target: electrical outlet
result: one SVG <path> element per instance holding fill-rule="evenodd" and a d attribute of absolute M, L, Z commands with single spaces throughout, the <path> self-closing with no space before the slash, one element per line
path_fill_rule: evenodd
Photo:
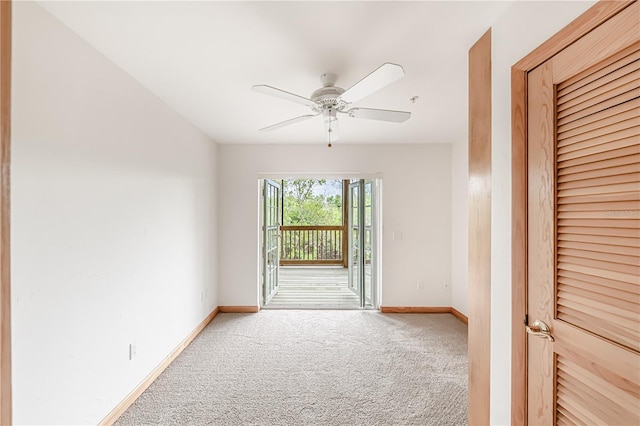
<path fill-rule="evenodd" d="M 130 343 L 129 346 L 129 360 L 132 360 L 137 357 L 138 348 L 136 344 L 134 343 Z"/>

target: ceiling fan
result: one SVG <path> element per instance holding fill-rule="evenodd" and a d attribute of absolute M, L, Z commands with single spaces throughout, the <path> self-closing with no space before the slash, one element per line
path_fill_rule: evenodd
<path fill-rule="evenodd" d="M 309 98 L 301 96 L 267 85 L 253 85 L 252 90 L 265 94 L 277 97 L 304 105 L 311 109 L 312 114 L 304 115 L 259 129 L 264 132 L 274 130 L 318 116 L 322 115 L 324 120 L 325 128 L 330 148 L 332 143 L 339 139 L 339 132 L 337 114 L 347 114 L 349 117 L 394 122 L 404 122 L 410 118 L 411 113 L 406 111 L 400 111 L 364 108 L 350 108 L 351 104 L 355 103 L 401 78 L 405 74 L 402 66 L 390 63 L 385 63 L 347 90 L 335 86 L 337 79 L 336 74 L 326 73 L 321 75 L 320 80 L 324 86 L 313 92 Z"/>

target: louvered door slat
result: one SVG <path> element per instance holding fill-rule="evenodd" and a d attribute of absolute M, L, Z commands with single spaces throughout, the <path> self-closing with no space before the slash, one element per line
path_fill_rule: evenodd
<path fill-rule="evenodd" d="M 603 78 L 595 81 L 579 91 L 571 92 L 566 96 L 558 96 L 558 112 L 562 112 L 574 108 L 574 111 L 583 109 L 599 103 L 604 99 L 609 99 L 616 95 L 630 90 L 634 88 L 634 80 L 638 79 L 640 74 L 635 66 L 638 62 L 634 62 L 628 66 L 618 70 L 615 73 L 609 74 Z M 593 89 L 587 91 L 587 88 Z"/>
<path fill-rule="evenodd" d="M 595 195 L 606 194 L 627 193 L 637 193 L 640 187 L 637 182 L 594 186 L 582 188 L 577 188 L 561 190 L 558 191 L 558 196 L 561 197 Z"/>
<path fill-rule="evenodd" d="M 560 285 L 558 289 L 558 297 L 584 306 L 588 306 L 611 315 L 616 321 L 620 321 L 617 325 L 628 328 L 632 330 L 635 325 L 634 321 L 638 314 L 634 301 L 630 300 L 625 300 L 607 296 L 591 292 L 582 288 L 575 288 L 568 286 Z"/>
<path fill-rule="evenodd" d="M 569 172 L 562 175 L 559 174 L 557 181 L 560 183 L 595 178 L 605 176 L 613 176 L 631 173 L 638 172 L 638 168 L 636 164 L 625 164 L 623 165 L 606 167 L 598 169 L 593 169 L 581 172 Z M 640 158 L 640 154 L 636 157 Z"/>
<path fill-rule="evenodd" d="M 581 425 L 591 425 L 598 426 L 610 424 L 627 425 L 637 424 L 637 415 L 616 405 L 617 410 L 608 410 L 604 413 L 600 407 L 607 406 L 611 406 L 607 402 L 608 398 L 601 394 L 595 397 L 590 398 L 585 394 L 585 390 L 593 388 L 568 379 L 569 375 L 562 371 L 563 364 L 559 363 L 558 368 L 558 388 L 557 393 L 558 405 L 574 415 Z M 612 422 L 612 417 L 616 417 L 616 423 Z"/>
<path fill-rule="evenodd" d="M 630 229 L 606 228 L 575 226 L 566 226 L 558 228 L 558 240 L 564 239 L 565 236 L 574 234 L 586 236 L 595 235 L 593 236 L 621 237 L 630 239 L 633 241 L 628 243 L 631 246 L 638 246 L 638 237 L 640 237 L 640 230 Z"/>
<path fill-rule="evenodd" d="M 640 267 L 618 263 L 613 261 L 588 259 L 587 258 L 569 255 L 558 254 L 558 263 L 567 263 L 577 265 L 581 265 L 596 269 L 603 271 L 609 271 L 616 272 L 630 276 L 636 276 L 640 275 Z"/>
<path fill-rule="evenodd" d="M 566 203 L 558 206 L 557 209 L 559 212 L 568 211 L 603 211 L 604 208 L 608 208 L 604 211 L 619 211 L 640 210 L 640 202 L 630 201 L 621 201 L 615 202 L 606 203 Z"/>
<path fill-rule="evenodd" d="M 601 393 L 608 396 L 608 399 L 615 400 L 617 405 L 624 410 L 633 413 L 640 414 L 640 402 L 637 398 L 640 396 L 637 391 L 637 388 L 626 383 L 626 378 L 617 376 L 615 373 L 600 369 L 595 365 L 596 371 L 590 370 L 586 368 L 581 357 L 576 357 L 575 361 L 559 354 L 557 361 L 557 374 L 566 376 L 575 377 L 583 386 L 598 390 Z M 578 362 L 582 363 L 580 366 Z"/>
<path fill-rule="evenodd" d="M 604 110 L 638 98 L 640 95 L 640 88 L 638 89 L 631 89 L 630 91 L 624 92 L 598 104 L 589 107 L 582 110 L 571 111 L 567 110 L 558 115 L 558 120 L 557 124 L 560 125 L 584 118 L 589 115 L 597 113 Z"/>
<path fill-rule="evenodd" d="M 611 410 L 606 410 L 602 407 L 609 406 L 615 403 L 601 393 L 585 385 L 577 379 L 566 373 L 560 368 L 558 372 L 558 386 L 562 393 L 566 393 L 567 397 L 572 399 L 584 407 L 588 409 L 592 417 L 591 424 L 603 425 L 608 424 L 623 425 L 629 421 L 629 416 L 625 409 L 620 412 Z"/>
<path fill-rule="evenodd" d="M 558 86 L 557 91 L 557 96 L 565 96 L 567 93 L 578 90 L 582 87 L 634 61 L 640 59 L 640 43 L 635 43 L 630 46 L 620 51 L 603 61 L 597 69 L 588 69 L 568 79 Z"/>
<path fill-rule="evenodd" d="M 579 142 L 583 143 L 588 140 L 594 140 L 594 142 L 602 141 L 606 142 L 612 140 L 620 139 L 626 135 L 623 131 L 640 125 L 640 121 L 636 116 L 628 119 L 617 120 L 625 116 L 621 115 L 611 118 L 616 121 L 613 124 L 576 134 L 572 135 L 568 134 L 558 134 L 558 147 L 564 147 Z M 580 149 L 581 145 L 574 145 L 571 150 Z M 627 135 L 633 135 L 633 131 L 626 131 Z M 590 146 L 597 144 L 593 142 Z M 607 137 L 606 135 L 612 135 Z M 579 130 L 583 129 L 575 129 Z"/>
<path fill-rule="evenodd" d="M 571 139 L 572 143 L 568 144 L 561 142 L 558 145 L 558 154 L 563 154 L 574 153 L 574 157 L 580 157 L 590 155 L 594 153 L 608 151 L 612 149 L 603 145 L 609 145 L 614 149 L 626 146 L 631 146 L 638 145 L 638 141 L 635 136 L 640 134 L 640 120 L 635 120 L 634 126 L 588 139 L 583 138 L 584 135 L 579 135 Z M 622 145 L 614 143 L 618 141 L 628 141 L 628 143 Z M 629 122 L 632 120 L 626 120 Z"/>
<path fill-rule="evenodd" d="M 562 162 L 573 159 L 592 155 L 605 153 L 608 151 L 614 151 L 622 148 L 633 147 L 631 153 L 637 153 L 639 142 L 637 134 L 630 131 L 624 131 L 604 137 L 595 144 L 591 141 L 585 141 L 585 148 L 573 150 L 565 149 L 558 156 L 558 161 Z M 636 127 L 636 131 L 640 129 Z M 623 132 L 626 136 L 622 136 Z"/>
<path fill-rule="evenodd" d="M 557 267 L 570 271 L 578 272 L 587 275 L 591 275 L 608 279 L 615 281 L 621 281 L 630 284 L 637 285 L 638 280 L 636 275 L 630 274 L 587 266 L 574 262 L 568 261 L 570 262 L 559 262 Z"/>
<path fill-rule="evenodd" d="M 558 285 L 573 287 L 573 290 L 566 290 L 571 292 L 574 291 L 578 294 L 585 292 L 594 297 L 601 297 L 598 295 L 609 297 L 634 304 L 640 303 L 640 294 L 634 294 L 633 292 L 625 291 L 620 288 L 614 288 L 596 285 L 591 283 L 566 277 L 558 277 Z"/>
<path fill-rule="evenodd" d="M 640 50 L 636 47 L 619 54 L 618 58 L 592 72 L 587 72 L 557 86 L 556 123 L 556 252 L 557 260 L 556 305 L 558 319 L 582 328 L 633 350 L 640 350 L 640 79 Z M 562 386 L 559 378 L 558 399 L 581 405 L 580 410 L 590 409 L 592 415 L 597 416 L 596 408 L 589 407 L 599 400 L 588 387 L 579 396 L 575 392 L 576 382 L 560 369 L 565 378 L 567 389 Z"/>
<path fill-rule="evenodd" d="M 630 268 L 636 270 L 640 273 L 640 260 L 636 254 L 636 253 L 629 255 L 621 254 L 617 254 L 600 249 L 594 250 L 588 250 L 589 247 L 580 247 L 579 249 L 571 248 L 565 248 L 558 244 L 558 254 L 561 256 L 572 256 L 584 259 L 592 259 L 600 262 L 627 265 L 634 267 L 635 268 Z"/>
<path fill-rule="evenodd" d="M 636 347 L 637 345 L 637 332 L 634 332 L 635 323 L 633 318 L 628 318 L 628 312 L 625 312 L 625 316 L 619 315 L 606 310 L 604 304 L 600 303 L 573 295 L 565 293 L 559 292 L 558 299 L 563 302 L 558 311 L 561 312 L 566 308 L 574 309 L 578 312 L 592 318 L 601 318 L 607 321 L 609 324 L 598 323 L 593 325 L 589 324 L 589 330 L 593 330 L 593 327 L 600 327 L 607 330 L 615 328 L 627 330 L 633 334 Z M 631 336 L 620 336 L 616 335 L 616 342 L 622 343 L 622 338 Z M 588 311 L 590 314 L 583 314 Z"/>
<path fill-rule="evenodd" d="M 603 169 L 608 170 L 609 168 L 625 166 L 631 166 L 636 167 L 636 163 L 640 163 L 640 154 L 632 154 L 619 157 L 617 157 L 605 160 L 598 161 L 594 163 L 589 163 L 565 167 L 558 169 L 557 173 L 559 179 L 566 179 L 566 175 L 571 175 L 581 173 L 585 173 L 596 172 Z"/>
<path fill-rule="evenodd" d="M 577 115 L 557 120 L 557 131 L 559 135 L 570 132 L 574 130 L 578 133 L 583 133 L 583 130 L 591 130 L 606 126 L 613 122 L 620 120 L 613 117 L 620 116 L 629 118 L 629 112 L 640 105 L 640 99 L 632 97 L 625 102 L 619 102 L 606 109 L 598 111 L 597 110 L 590 114 L 580 117 L 579 113 Z"/>
<path fill-rule="evenodd" d="M 612 253 L 630 256 L 634 260 L 638 251 L 637 247 L 631 247 L 624 245 L 612 245 L 589 242 L 581 242 L 562 240 L 559 239 L 557 244 L 558 248 L 587 250 L 599 253 Z"/>
<path fill-rule="evenodd" d="M 572 99 L 566 99 L 570 97 L 558 98 L 558 108 L 557 112 L 559 117 L 563 117 L 596 105 L 603 101 L 634 89 L 637 85 L 640 78 L 640 72 L 634 71 L 599 87 L 595 90 L 579 95 Z"/>
<path fill-rule="evenodd" d="M 622 193 L 601 194 L 593 195 L 575 196 L 569 197 L 565 196 L 563 200 L 565 205 L 572 203 L 600 203 L 622 201 L 640 201 L 640 193 L 637 191 L 630 191 Z"/>
<path fill-rule="evenodd" d="M 637 82 L 633 81 L 628 81 L 623 84 L 618 85 L 619 81 L 615 81 L 610 87 L 604 87 L 604 89 L 609 91 L 590 98 L 586 97 L 578 97 L 573 101 L 579 101 L 579 103 L 563 110 L 559 110 L 557 113 L 558 118 L 562 118 L 574 115 L 583 111 L 588 110 L 592 113 L 599 109 L 599 107 L 602 103 L 609 102 L 619 96 L 623 98 L 628 94 L 630 94 L 636 98 L 640 90 L 636 88 Z"/>
<path fill-rule="evenodd" d="M 564 182 L 560 182 L 558 186 L 560 190 L 564 189 L 590 187 L 604 185 L 608 185 L 622 183 L 635 183 L 640 190 L 640 172 L 625 173 L 621 174 L 615 173 L 615 170 L 609 169 L 593 175 L 588 178 L 579 179 L 579 176 L 574 175 L 570 175 L 566 177 Z M 635 168 L 632 165 L 631 169 Z"/>
<path fill-rule="evenodd" d="M 559 405 L 565 407 L 578 417 L 581 425 L 590 426 L 598 426 L 604 424 L 601 419 L 597 418 L 595 414 L 589 410 L 589 407 L 582 402 L 566 392 L 566 387 L 558 379 L 557 394 L 557 398 Z"/>
<path fill-rule="evenodd" d="M 581 87 L 574 90 L 567 90 L 562 92 L 558 91 L 558 97 L 559 103 L 563 104 L 563 109 L 569 106 L 573 106 L 572 102 L 579 97 L 587 94 L 590 92 L 597 92 L 597 89 L 603 85 L 618 80 L 619 84 L 623 84 L 635 78 L 638 78 L 638 74 L 633 74 L 640 70 L 640 60 L 636 60 L 611 72 L 598 79 L 586 84 Z"/>
<path fill-rule="evenodd" d="M 640 247 L 640 242 L 636 239 L 631 237 L 607 236 L 589 234 L 585 235 L 574 233 L 568 233 L 564 232 L 558 236 L 558 246 L 562 246 L 565 242 L 569 243 L 576 242 L 582 245 L 580 247 L 592 247 L 587 244 L 602 246 L 624 248 L 632 252 L 637 252 Z"/>
<path fill-rule="evenodd" d="M 571 425 L 580 425 L 581 423 L 575 416 L 574 414 L 568 411 L 563 407 L 559 407 L 558 410 L 558 418 L 563 420 L 564 424 Z"/>
<path fill-rule="evenodd" d="M 625 216 L 613 214 L 616 213 L 625 213 L 626 211 L 622 210 L 616 211 L 610 210 L 593 210 L 583 211 L 577 210 L 563 211 L 559 211 L 557 217 L 560 219 L 599 219 L 603 217 L 609 217 L 613 220 L 619 220 L 624 219 Z M 607 206 L 599 206 L 602 208 Z"/>
<path fill-rule="evenodd" d="M 638 154 L 640 144 L 632 144 L 627 147 L 598 153 L 582 157 L 577 157 L 573 159 L 565 159 L 557 165 L 559 172 L 567 168 L 581 165 L 587 167 L 594 167 L 594 169 L 599 168 L 599 163 L 602 161 L 614 160 L 618 158 L 623 158 L 627 156 Z"/>
<path fill-rule="evenodd" d="M 580 308 L 578 310 L 568 306 L 564 306 L 557 312 L 558 319 L 570 323 L 594 324 L 589 327 L 590 332 L 598 334 L 604 334 L 613 332 L 617 335 L 619 340 L 616 344 L 622 344 L 626 347 L 638 350 L 640 347 L 638 341 L 637 335 L 634 331 L 616 324 L 608 324 L 604 327 L 600 325 L 600 317 L 601 313 L 596 310 L 594 315 L 588 315 L 583 312 L 590 307 L 576 304 Z"/>
<path fill-rule="evenodd" d="M 564 269 L 564 270 L 558 272 L 558 280 L 579 281 L 581 286 L 590 285 L 599 288 L 601 292 L 609 293 L 614 290 L 616 290 L 630 295 L 629 298 L 637 301 L 640 294 L 640 287 L 635 284 L 637 283 L 629 283 L 608 279 L 601 277 Z"/>
<path fill-rule="evenodd" d="M 625 120 L 636 115 L 632 109 L 640 107 L 640 99 L 634 99 L 629 101 L 584 117 L 580 119 L 573 121 L 563 125 L 558 125 L 557 131 L 559 137 L 567 137 L 593 130 L 609 125 L 618 121 Z"/>

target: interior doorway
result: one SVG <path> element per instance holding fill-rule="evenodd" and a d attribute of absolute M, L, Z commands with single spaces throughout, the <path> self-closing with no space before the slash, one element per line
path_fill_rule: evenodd
<path fill-rule="evenodd" d="M 380 183 L 378 179 L 260 179 L 261 200 L 260 229 L 261 273 L 260 298 L 262 308 L 281 309 L 367 309 L 378 308 L 379 296 L 376 268 L 379 251 L 377 247 L 377 213 L 380 203 Z"/>

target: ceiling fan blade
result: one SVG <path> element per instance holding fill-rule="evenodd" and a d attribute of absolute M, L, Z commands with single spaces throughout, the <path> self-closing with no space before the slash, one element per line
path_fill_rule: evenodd
<path fill-rule="evenodd" d="M 252 85 L 252 90 L 265 94 L 277 97 L 304 105 L 312 108 L 315 104 L 312 100 L 289 92 L 266 85 Z"/>
<path fill-rule="evenodd" d="M 399 79 L 405 75 L 403 68 L 399 65 L 390 63 L 385 63 L 343 93 L 338 99 L 348 103 L 354 103 L 366 97 Z"/>
<path fill-rule="evenodd" d="M 411 116 L 411 112 L 401 111 L 387 110 L 364 108 L 353 108 L 346 112 L 350 117 L 366 119 L 381 120 L 379 121 L 397 122 L 399 123 L 408 120 Z"/>
<path fill-rule="evenodd" d="M 328 141 L 330 143 L 336 142 L 339 138 L 339 127 L 338 120 L 334 118 L 335 119 L 329 120 L 325 120 L 324 125 L 325 123 L 325 135 L 327 135 Z"/>
<path fill-rule="evenodd" d="M 318 116 L 320 114 L 313 114 L 309 115 L 306 115 L 287 120 L 282 122 L 265 127 L 260 129 L 261 132 L 265 132 L 275 130 L 292 124 L 307 120 L 314 117 Z"/>

